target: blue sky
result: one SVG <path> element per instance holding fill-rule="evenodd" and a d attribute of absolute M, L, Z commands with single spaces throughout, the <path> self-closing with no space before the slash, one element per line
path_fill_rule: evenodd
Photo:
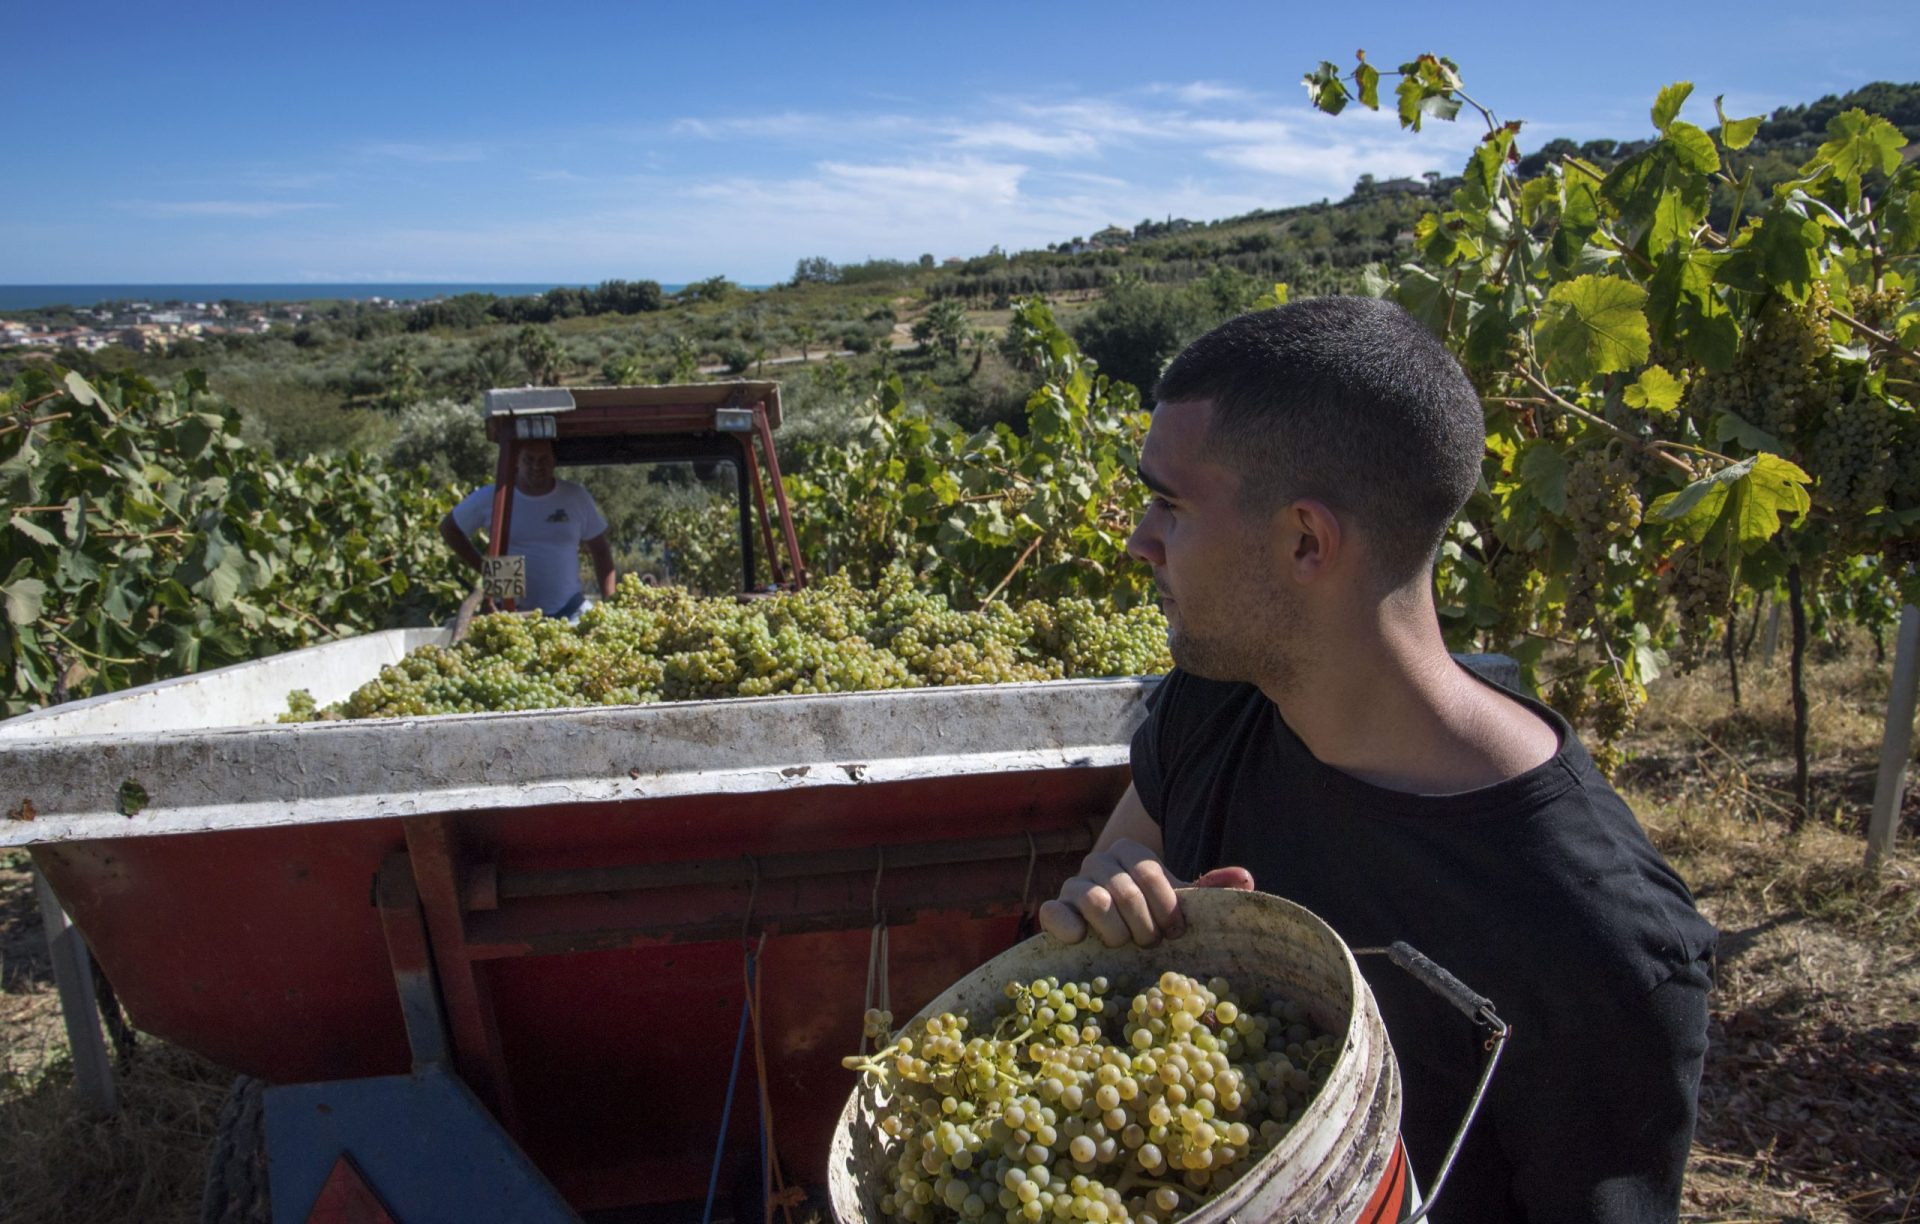
<path fill-rule="evenodd" d="M 1404 134 L 1388 116 L 1314 114 L 1298 78 L 1323 57 L 1347 65 L 1357 47 L 1385 67 L 1431 49 L 1460 61 L 1469 92 L 1507 117 L 1527 120 L 1523 148 L 1555 137 L 1642 136 L 1654 92 L 1677 78 L 1697 85 L 1687 116 L 1709 125 L 1713 95 L 1726 93 L 1730 115 L 1758 113 L 1880 79 L 1920 78 L 1920 1 L 1551 4 L 1083 4 L 700 5 L 562 3 L 54 4 L 16 0 L 0 23 L 9 47 L 0 90 L 14 180 L 0 197 L 0 283 L 287 281 L 595 281 L 617 277 L 682 282 L 720 273 L 750 284 L 786 279 L 798 258 L 940 257 L 1028 247 L 1168 213 L 1201 220 L 1346 194 L 1355 178 L 1457 170 L 1476 132 L 1464 123 Z"/>

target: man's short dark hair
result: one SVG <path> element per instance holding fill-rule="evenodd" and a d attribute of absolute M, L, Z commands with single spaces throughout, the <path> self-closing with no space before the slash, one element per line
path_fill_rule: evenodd
<path fill-rule="evenodd" d="M 1425 326 L 1397 305 L 1366 297 L 1324 297 L 1239 316 L 1192 342 L 1170 364 L 1155 387 L 1154 399 L 1161 404 L 1211 401 L 1214 412 L 1206 440 L 1207 457 L 1242 474 L 1244 509 L 1265 514 L 1296 498 L 1315 498 L 1359 521 L 1382 579 L 1394 587 L 1428 573 L 1446 530 L 1476 486 L 1485 449 L 1484 417 L 1479 398 L 1457 361 Z"/>

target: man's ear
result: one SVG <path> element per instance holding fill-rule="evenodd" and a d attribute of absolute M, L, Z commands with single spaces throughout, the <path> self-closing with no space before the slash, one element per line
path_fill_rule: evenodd
<path fill-rule="evenodd" d="M 1280 519 L 1283 530 L 1283 562 L 1296 582 L 1306 584 L 1322 580 L 1341 562 L 1346 543 L 1341 520 L 1327 504 L 1316 499 L 1306 498 L 1289 503 L 1281 512 Z"/>

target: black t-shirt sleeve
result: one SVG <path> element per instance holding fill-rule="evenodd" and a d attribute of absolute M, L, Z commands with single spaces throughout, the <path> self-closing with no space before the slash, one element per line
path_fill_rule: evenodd
<path fill-rule="evenodd" d="M 1548 1046 L 1536 1057 L 1515 1060 L 1537 1068 L 1550 1067 L 1553 1084 L 1508 1084 L 1495 1136 L 1512 1168 L 1511 1191 L 1522 1218 L 1535 1224 L 1662 1224 L 1675 1220 L 1697 1113 L 1697 1098 L 1705 1053 L 1711 957 L 1705 954 L 1639 998 L 1626 999 L 1584 1025 L 1554 1034 L 1514 1034 L 1515 1041 Z"/>

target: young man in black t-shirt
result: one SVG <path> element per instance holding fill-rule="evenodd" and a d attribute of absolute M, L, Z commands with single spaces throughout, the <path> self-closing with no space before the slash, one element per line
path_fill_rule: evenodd
<path fill-rule="evenodd" d="M 1545 706 L 1476 678 L 1447 654 L 1433 603 L 1430 572 L 1442 535 L 1477 483 L 1485 440 L 1480 402 L 1456 362 L 1425 328 L 1397 307 L 1368 299 L 1324 298 L 1238 318 L 1191 344 L 1162 377 L 1139 471 L 1154 496 L 1129 545 L 1155 571 L 1175 662 L 1133 744 L 1134 779 L 1085 864 L 1040 917 L 1056 937 L 1150 944 L 1184 929 L 1173 891 L 1182 882 L 1268 890 L 1314 909 L 1353 947 L 1406 940 L 1491 999 L 1514 1033 L 1481 1113 L 1435 1208 L 1441 1224 L 1623 1224 L 1675 1219 L 1704 1051 L 1714 933 L 1563 720 Z M 1472 1024 L 1397 970 L 1363 961 L 1404 1075 L 1403 1136 L 1428 1186 L 1470 1097 L 1481 1054 Z"/>

